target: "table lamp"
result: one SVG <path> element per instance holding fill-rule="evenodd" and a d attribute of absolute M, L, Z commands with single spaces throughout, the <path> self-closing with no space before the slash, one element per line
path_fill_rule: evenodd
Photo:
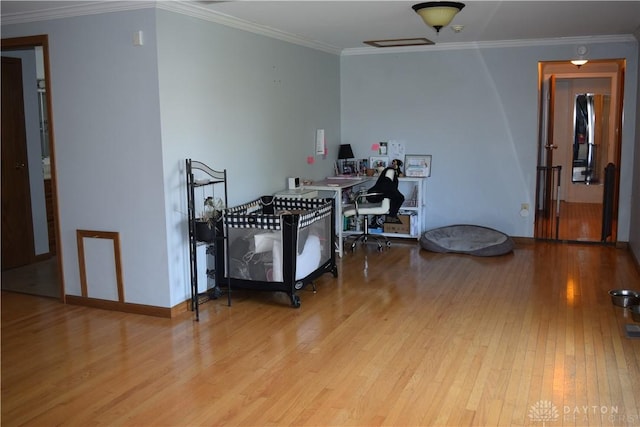
<path fill-rule="evenodd" d="M 340 172 L 345 173 L 345 160 L 354 159 L 355 157 L 350 144 L 341 144 L 339 148 L 338 157 L 339 162 L 340 160 Z M 348 171 L 351 173 L 356 172 L 352 170 L 353 171 Z"/>

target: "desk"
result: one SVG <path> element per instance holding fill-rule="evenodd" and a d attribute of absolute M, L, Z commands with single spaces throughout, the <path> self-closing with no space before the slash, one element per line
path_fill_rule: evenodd
<path fill-rule="evenodd" d="M 337 243 L 337 252 L 341 258 L 343 254 L 343 211 L 342 194 L 344 190 L 360 185 L 367 184 L 369 188 L 373 183 L 368 181 L 375 181 L 378 177 L 346 178 L 332 178 L 330 177 L 323 180 L 313 182 L 312 184 L 303 186 L 305 190 L 312 190 L 332 192 L 335 199 L 335 207 L 336 211 L 335 215 L 336 219 Z"/>
<path fill-rule="evenodd" d="M 276 193 L 273 195 L 283 198 L 318 198 L 318 190 L 311 190 L 303 188 L 296 188 L 298 189 L 283 190 Z"/>

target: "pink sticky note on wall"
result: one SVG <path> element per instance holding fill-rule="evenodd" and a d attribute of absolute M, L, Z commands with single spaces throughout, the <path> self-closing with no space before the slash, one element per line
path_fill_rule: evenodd
<path fill-rule="evenodd" d="M 316 159 L 312 156 L 308 156 L 307 159 L 307 163 L 310 164 L 314 164 L 315 160 Z"/>
<path fill-rule="evenodd" d="M 377 152 L 379 149 L 379 144 L 377 143 L 373 143 L 371 146 L 371 150 Z"/>

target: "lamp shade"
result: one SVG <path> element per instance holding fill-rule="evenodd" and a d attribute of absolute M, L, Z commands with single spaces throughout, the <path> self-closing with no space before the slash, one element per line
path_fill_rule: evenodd
<path fill-rule="evenodd" d="M 466 6 L 462 3 L 441 1 L 443 2 L 430 2 L 420 3 L 412 6 L 415 12 L 419 14 L 425 23 L 429 26 L 434 28 L 438 32 L 450 23 L 456 14 Z"/>
<path fill-rule="evenodd" d="M 338 159 L 350 159 L 355 158 L 355 157 L 350 144 L 341 144 L 339 148 L 338 157 Z"/>

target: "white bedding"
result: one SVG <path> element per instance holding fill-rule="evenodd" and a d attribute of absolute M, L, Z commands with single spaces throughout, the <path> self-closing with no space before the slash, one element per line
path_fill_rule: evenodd
<path fill-rule="evenodd" d="M 305 243 L 302 253 L 297 255 L 295 280 L 300 280 L 315 270 L 320 266 L 321 258 L 321 246 L 319 237 L 314 235 L 309 235 Z M 272 281 L 283 282 L 283 274 L 282 269 L 283 265 L 282 252 L 282 244 L 280 240 L 274 240 L 273 247 L 273 264 Z"/>

